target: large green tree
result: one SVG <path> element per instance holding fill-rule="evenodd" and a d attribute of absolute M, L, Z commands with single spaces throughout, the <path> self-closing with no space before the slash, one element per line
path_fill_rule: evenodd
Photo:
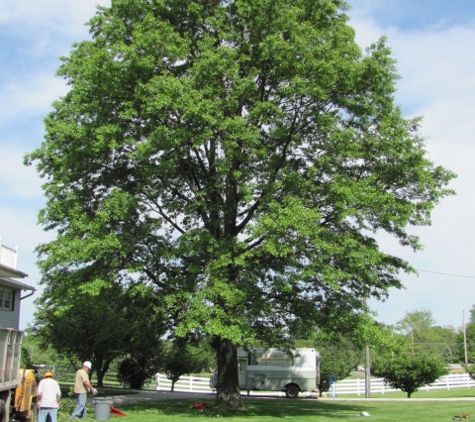
<path fill-rule="evenodd" d="M 134 272 L 140 281 L 153 284 L 168 312 L 170 327 L 180 337 L 189 333 L 213 335 L 217 343 L 219 375 L 217 404 L 240 405 L 236 347 L 257 342 L 278 345 L 316 327 L 332 327 L 342 314 L 359 313 L 365 297 L 385 297 L 389 287 L 400 287 L 399 272 L 413 270 L 407 262 L 380 249 L 375 234 L 386 231 L 403 245 L 418 249 L 420 241 L 405 230 L 408 225 L 429 225 L 432 208 L 449 191 L 446 187 L 453 174 L 427 160 L 423 141 L 418 133 L 418 120 L 406 120 L 393 99 L 397 77 L 394 60 L 383 38 L 362 53 L 355 41 L 342 0 L 112 0 L 111 7 L 101 8 L 89 23 L 92 39 L 76 44 L 57 72 L 71 87 L 46 119 L 46 139 L 25 161 L 36 163 L 48 201 L 39 218 L 46 229 L 57 231 L 54 240 L 38 247 L 44 283 L 81 283 L 81 272 L 96 273 L 96 279 L 84 278 L 92 290 L 106 287 L 112 277 L 126 270 Z"/>

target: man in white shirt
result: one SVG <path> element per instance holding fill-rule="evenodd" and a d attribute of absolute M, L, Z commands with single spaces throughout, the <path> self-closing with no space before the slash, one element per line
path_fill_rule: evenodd
<path fill-rule="evenodd" d="M 54 380 L 52 372 L 49 371 L 44 374 L 44 378 L 40 382 L 38 386 L 38 395 L 39 405 L 38 422 L 46 422 L 48 414 L 50 418 L 50 422 L 57 422 L 57 417 L 59 405 L 61 398 L 61 391 L 58 382 Z"/>

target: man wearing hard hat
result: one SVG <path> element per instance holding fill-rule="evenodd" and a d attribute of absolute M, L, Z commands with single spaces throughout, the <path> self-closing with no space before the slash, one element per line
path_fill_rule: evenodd
<path fill-rule="evenodd" d="M 57 417 L 59 405 L 61 398 L 61 391 L 58 382 L 55 380 L 52 372 L 48 371 L 44 374 L 44 378 L 39 382 L 38 389 L 39 412 L 38 413 L 38 422 L 45 422 L 49 416 L 51 422 L 57 422 Z"/>
<path fill-rule="evenodd" d="M 85 361 L 82 366 L 83 367 L 76 372 L 74 392 L 77 396 L 78 401 L 76 407 L 71 415 L 71 419 L 82 418 L 86 418 L 86 408 L 87 392 L 89 391 L 96 395 L 97 391 L 90 383 L 88 374 L 91 369 L 92 365 L 90 361 Z"/>

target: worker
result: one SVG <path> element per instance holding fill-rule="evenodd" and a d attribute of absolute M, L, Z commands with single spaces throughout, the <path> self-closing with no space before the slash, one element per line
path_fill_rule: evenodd
<path fill-rule="evenodd" d="M 57 417 L 59 405 L 61 398 L 61 391 L 58 382 L 54 378 L 52 371 L 47 371 L 44 375 L 43 379 L 39 382 L 38 389 L 38 399 L 39 405 L 38 422 L 45 422 L 49 416 L 50 422 L 57 422 Z"/>
<path fill-rule="evenodd" d="M 95 395 L 97 394 L 97 390 L 93 388 L 89 380 L 89 376 L 88 374 L 92 367 L 91 361 L 85 361 L 82 366 L 76 373 L 75 379 L 74 392 L 77 397 L 77 404 L 74 410 L 71 415 L 71 419 L 82 418 L 86 418 L 86 407 L 87 393 L 91 392 Z"/>

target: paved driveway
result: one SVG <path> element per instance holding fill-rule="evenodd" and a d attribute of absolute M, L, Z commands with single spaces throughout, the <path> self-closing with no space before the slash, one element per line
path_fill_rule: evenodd
<path fill-rule="evenodd" d="M 120 409 L 120 405 L 125 404 L 130 404 L 144 402 L 152 402 L 161 400 L 189 398 L 199 401 L 214 402 L 216 398 L 216 393 L 208 393 L 186 392 L 178 391 L 174 392 L 168 391 L 140 390 L 133 394 L 108 396 L 111 400 L 113 406 Z M 453 398 L 413 398 L 409 399 L 403 398 L 382 398 L 380 397 L 372 399 L 362 398 L 344 398 L 340 397 L 332 399 L 323 399 L 319 398 L 319 400 L 332 401 L 381 401 L 395 401 L 399 402 L 412 401 L 410 402 L 419 401 L 466 401 L 475 402 L 475 397 Z M 269 399 L 280 399 L 274 392 L 269 394 L 261 393 L 263 394 L 254 393 L 251 397 L 255 398 L 259 397 Z M 301 400 L 316 400 L 317 396 L 311 397 L 306 397 L 302 395 L 298 398 Z M 286 399 L 283 394 L 281 399 Z M 243 398 L 247 397 L 244 393 Z"/>
<path fill-rule="evenodd" d="M 113 407 L 117 407 L 121 404 L 127 404 L 143 402 L 152 402 L 160 400 L 190 398 L 198 400 L 208 401 L 215 400 L 217 394 L 211 393 L 181 392 L 179 391 L 174 392 L 168 391 L 141 390 L 133 394 L 109 396 L 111 397 Z"/>

